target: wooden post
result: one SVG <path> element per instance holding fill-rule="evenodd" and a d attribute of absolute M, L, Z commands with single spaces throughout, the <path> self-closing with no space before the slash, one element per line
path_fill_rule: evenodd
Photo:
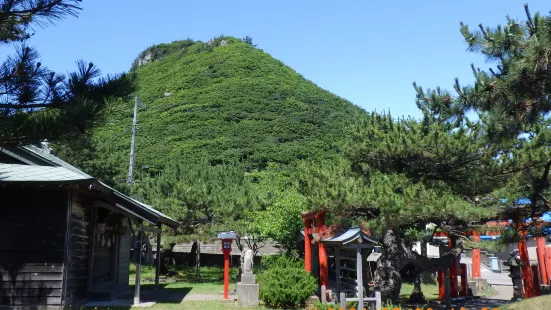
<path fill-rule="evenodd" d="M 458 297 L 458 281 L 457 276 L 458 272 L 457 268 L 458 266 L 458 262 L 456 257 L 455 256 L 452 260 L 452 264 L 450 270 L 450 294 L 451 298 L 455 298 Z M 450 250 L 454 247 L 456 246 L 456 241 L 454 237 L 449 236 L 448 239 L 448 247 Z"/>
<path fill-rule="evenodd" d="M 200 256 L 201 252 L 200 245 L 200 240 L 197 240 L 196 257 L 196 279 L 200 279 Z"/>
<path fill-rule="evenodd" d="M 532 271 L 528 254 L 526 242 L 526 237 L 527 233 L 524 228 L 520 221 L 517 225 L 520 238 L 520 241 L 518 242 L 518 246 L 520 258 L 520 261 L 524 263 L 522 267 L 522 272 L 524 287 L 526 298 L 530 298 L 535 296 L 534 285 L 533 287 Z"/>
<path fill-rule="evenodd" d="M 157 243 L 156 247 L 157 255 L 156 269 L 155 278 L 155 289 L 159 289 L 159 280 L 161 269 L 161 232 L 157 232 Z M 161 229 L 161 225 L 160 223 L 157 225 L 158 229 Z"/>
<path fill-rule="evenodd" d="M 468 296 L 468 278 L 467 273 L 468 269 L 466 264 L 465 263 L 461 263 L 460 266 L 461 283 L 459 295 L 462 296 Z"/>
<path fill-rule="evenodd" d="M 358 309 L 363 309 L 363 302 L 364 304 L 363 295 L 363 272 L 362 263 L 363 263 L 361 251 L 361 244 L 362 240 L 360 237 L 357 242 L 356 255 L 357 288 L 358 290 Z"/>
<path fill-rule="evenodd" d="M 341 281 L 340 258 L 340 250 L 339 248 L 335 248 L 335 255 L 336 275 L 336 296 L 339 296 L 340 298 L 340 292 L 341 288 L 340 287 Z"/>
<path fill-rule="evenodd" d="M 438 288 L 438 292 L 439 294 L 438 298 L 440 301 L 444 301 L 445 299 L 445 293 L 444 274 L 444 270 L 439 270 L 437 273 Z"/>
<path fill-rule="evenodd" d="M 536 247 L 538 261 L 539 271 L 540 276 L 541 278 L 541 282 L 545 285 L 551 284 L 549 283 L 549 279 L 547 273 L 545 251 L 546 244 L 545 237 L 541 236 L 537 236 L 539 237 L 536 237 L 537 249 Z"/>
<path fill-rule="evenodd" d="M 305 266 L 305 270 L 311 273 L 312 271 L 312 254 L 311 247 L 310 230 L 311 220 L 304 215 L 301 217 L 303 218 L 304 228 L 304 250 Z"/>
<path fill-rule="evenodd" d="M 320 285 L 324 285 L 327 289 L 329 287 L 328 278 L 328 269 L 327 254 L 326 249 L 324 244 L 320 241 L 318 244 L 319 268 L 320 281 Z M 320 212 L 316 213 L 315 217 L 317 224 L 318 230 L 318 234 L 321 241 L 325 228 L 325 210 Z"/>
<path fill-rule="evenodd" d="M 450 286 L 450 272 L 449 268 L 446 268 L 444 271 L 444 281 L 445 297 L 444 297 L 447 310 L 451 309 L 451 305 Z"/>
<path fill-rule="evenodd" d="M 534 292 L 535 296 L 541 296 L 541 287 L 540 280 L 538 274 L 538 266 L 536 265 L 531 265 L 533 277 L 533 282 Z"/>
<path fill-rule="evenodd" d="M 473 279 L 476 279 L 481 277 L 481 269 L 480 252 L 480 248 L 473 248 L 472 251 L 472 270 L 471 274 Z M 475 244 L 480 242 L 480 234 L 478 231 L 474 230 L 472 232 L 472 240 Z"/>
<path fill-rule="evenodd" d="M 134 301 L 134 305 L 139 305 L 140 303 L 140 293 L 141 271 L 142 248 L 143 228 L 143 220 L 139 220 L 137 227 L 138 238 L 137 239 L 135 249 L 137 256 L 136 271 L 135 284 Z"/>
<path fill-rule="evenodd" d="M 438 299 L 441 301 L 445 301 L 445 287 L 444 270 L 439 270 L 438 273 L 438 277 L 439 295 Z M 439 246 L 439 253 L 440 257 L 445 253 L 444 248 L 443 246 Z M 445 236 L 445 232 L 435 232 L 434 236 Z"/>

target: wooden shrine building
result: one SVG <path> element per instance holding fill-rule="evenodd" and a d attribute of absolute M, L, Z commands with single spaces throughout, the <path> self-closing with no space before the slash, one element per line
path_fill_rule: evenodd
<path fill-rule="evenodd" d="M 159 247 L 161 224 L 176 228 L 178 223 L 156 210 L 117 191 L 52 155 L 49 149 L 39 146 L 0 147 L 0 308 L 45 309 L 75 308 L 89 300 L 107 300 L 116 298 L 122 294 L 131 292 L 129 284 L 129 269 L 133 235 L 137 237 L 137 248 L 141 249 L 140 242 L 144 231 L 157 232 Z M 137 296 L 139 302 L 139 285 L 137 285 Z"/>

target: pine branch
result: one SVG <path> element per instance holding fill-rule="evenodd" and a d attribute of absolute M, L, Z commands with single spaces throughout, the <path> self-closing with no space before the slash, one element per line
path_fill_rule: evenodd
<path fill-rule="evenodd" d="M 532 195 L 531 207 L 533 211 L 536 209 L 537 202 L 537 198 L 540 197 L 547 183 L 551 166 L 551 158 L 549 158 L 545 164 L 544 166 L 544 170 L 538 182 L 537 182 Z"/>
<path fill-rule="evenodd" d="M 48 103 L 36 104 L 4 104 L 0 103 L 0 109 L 13 109 L 20 110 L 24 109 L 43 108 L 54 108 L 61 109 L 61 107 L 53 105 Z"/>
<path fill-rule="evenodd" d="M 32 35 L 26 32 L 32 23 L 43 26 L 47 22 L 53 23 L 54 20 L 59 20 L 67 15 L 73 16 L 77 16 L 77 11 L 80 10 L 80 4 L 81 0 L 2 0 L 0 3 L 0 41 L 7 43 L 13 41 L 22 41 L 27 39 Z"/>

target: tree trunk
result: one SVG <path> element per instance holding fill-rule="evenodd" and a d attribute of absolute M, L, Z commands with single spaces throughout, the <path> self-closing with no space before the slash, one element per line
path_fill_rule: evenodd
<path fill-rule="evenodd" d="M 451 265 L 453 258 L 461 253 L 461 249 L 453 249 L 439 258 L 431 258 L 425 257 L 412 250 L 412 248 L 406 245 L 405 241 L 394 233 L 392 230 L 387 230 L 382 239 L 383 253 L 377 263 L 377 269 L 375 275 L 375 289 L 381 292 L 383 303 L 389 299 L 395 302 L 399 302 L 399 296 L 402 283 L 400 272 L 404 267 L 411 264 L 415 268 L 415 272 L 418 273 L 425 271 L 435 271 L 447 268 Z"/>
<path fill-rule="evenodd" d="M 192 267 L 194 264 L 194 259 L 196 259 L 197 245 L 197 241 L 194 241 L 193 245 L 192 243 L 192 247 L 190 253 L 188 257 L 188 267 Z"/>
<path fill-rule="evenodd" d="M 198 240 L 195 242 L 197 243 L 196 252 L 196 279 L 200 279 L 200 241 Z"/>

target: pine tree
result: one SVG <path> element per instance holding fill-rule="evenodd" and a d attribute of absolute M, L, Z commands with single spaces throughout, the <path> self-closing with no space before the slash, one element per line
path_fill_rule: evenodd
<path fill-rule="evenodd" d="M 425 111 L 441 111 L 440 116 L 443 120 L 457 122 L 465 121 L 468 113 L 475 113 L 479 119 L 475 125 L 483 128 L 484 132 L 480 138 L 485 140 L 486 145 L 500 151 L 494 155 L 499 159 L 510 164 L 508 179 L 507 189 L 502 192 L 512 201 L 522 197 L 531 198 L 531 210 L 523 214 L 509 214 L 514 217 L 538 217 L 550 208 L 549 196 L 549 173 L 551 165 L 551 153 L 549 148 L 551 137 L 549 113 L 551 109 L 551 15 L 543 16 L 538 13 L 532 15 L 525 4 L 526 20 L 520 21 L 507 17 L 506 24 L 491 28 L 478 25 L 479 30 L 473 31 L 466 25 L 461 23 L 460 30 L 468 46 L 469 51 L 484 55 L 489 62 L 495 63 L 495 67 L 484 70 L 471 66 L 475 80 L 473 84 L 463 87 L 456 78 L 454 86 L 455 93 L 444 91 L 438 89 L 425 91 L 416 85 L 418 105 Z"/>
<path fill-rule="evenodd" d="M 182 159 L 181 163 L 169 165 L 158 175 L 152 178 L 143 178 L 135 183 L 131 189 L 132 194 L 139 199 L 157 207 L 161 211 L 181 223 L 181 227 L 175 232 L 170 232 L 171 238 L 177 242 L 195 240 L 200 239 L 206 241 L 214 239 L 218 230 L 238 230 L 241 226 L 245 211 L 251 207 L 251 189 L 245 177 L 245 171 L 239 164 L 225 164 L 212 166 L 207 160 L 198 162 L 186 159 Z"/>
<path fill-rule="evenodd" d="M 338 164 L 328 162 L 303 167 L 299 186 L 313 207 L 327 210 L 348 222 L 361 222 L 379 238 L 384 250 L 375 275 L 375 285 L 385 298 L 398 299 L 401 285 L 400 271 L 408 265 L 413 266 L 416 272 L 433 271 L 449 267 L 454 256 L 460 252 L 458 248 L 438 259 L 429 259 L 412 251 L 411 243 L 417 241 L 426 242 L 426 228 L 428 223 L 460 240 L 459 245 L 470 242 L 464 237 L 464 232 L 477 226 L 482 221 L 495 218 L 499 211 L 494 192 L 504 186 L 506 179 L 501 176 L 506 164 L 496 163 L 492 149 L 485 149 L 479 140 L 480 130 L 455 123 L 441 121 L 437 114 L 429 113 L 420 121 L 413 119 L 393 120 L 389 114 L 379 115 L 374 113 L 355 126 L 351 133 L 347 154 L 349 159 Z"/>
<path fill-rule="evenodd" d="M 5 60 L 0 67 L 0 145 L 15 145 L 33 143 L 46 140 L 60 140 L 78 134 L 95 125 L 101 116 L 107 101 L 111 98 L 125 96 L 132 91 L 129 77 L 120 75 L 101 78 L 99 69 L 91 63 L 77 61 L 77 70 L 67 76 L 53 72 L 40 63 L 38 52 L 24 43 L 31 35 L 32 25 L 42 26 L 68 16 L 76 16 L 80 7 L 80 0 L 2 0 L 0 4 L 0 41 L 6 45 L 15 45 L 16 53 Z"/>

